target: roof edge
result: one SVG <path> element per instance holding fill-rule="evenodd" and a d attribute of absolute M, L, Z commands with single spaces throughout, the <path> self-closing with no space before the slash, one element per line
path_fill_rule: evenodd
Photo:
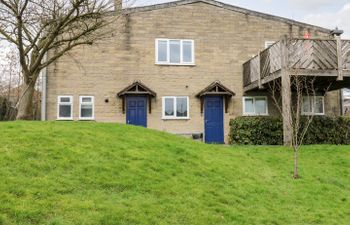
<path fill-rule="evenodd" d="M 270 20 L 275 20 L 286 23 L 291 25 L 302 26 L 307 28 L 311 28 L 321 32 L 331 33 L 331 29 L 326 28 L 315 25 L 310 24 L 283 17 L 270 14 L 252 10 L 232 5 L 216 1 L 217 0 L 180 0 L 176 1 L 151 5 L 129 8 L 124 9 L 124 12 L 128 14 L 133 13 L 143 12 L 156 10 L 185 5 L 203 2 L 204 3 L 225 9 L 237 12 L 246 15 L 255 16 Z"/>

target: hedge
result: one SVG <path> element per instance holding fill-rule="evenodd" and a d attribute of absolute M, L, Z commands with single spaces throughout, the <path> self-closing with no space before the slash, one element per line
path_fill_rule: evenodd
<path fill-rule="evenodd" d="M 283 145 L 283 126 L 281 118 L 271 117 L 239 117 L 230 121 L 230 131 L 229 138 L 230 144 L 251 145 Z M 350 119 L 342 117 L 315 116 L 312 121 L 305 137 L 304 144 L 336 144 L 341 145 L 350 144 Z M 304 117 L 302 124 L 307 121 Z"/>

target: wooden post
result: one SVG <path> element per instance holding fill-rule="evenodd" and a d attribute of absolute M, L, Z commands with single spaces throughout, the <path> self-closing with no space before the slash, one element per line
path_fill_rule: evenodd
<path fill-rule="evenodd" d="M 338 35 L 335 36 L 335 37 L 337 45 L 337 55 L 338 69 L 337 67 L 338 71 L 338 75 L 337 80 L 342 81 L 343 79 L 343 68 L 342 51 L 342 44 L 341 37 Z"/>
<path fill-rule="evenodd" d="M 149 110 L 149 114 L 153 113 L 152 112 L 152 101 L 151 103 L 152 99 L 152 96 L 150 95 L 148 96 Z"/>
<path fill-rule="evenodd" d="M 261 66 L 261 56 L 260 58 L 261 51 L 259 51 L 258 56 L 258 63 L 259 61 L 258 66 L 259 76 L 258 81 L 258 85 L 259 89 L 262 89 L 262 84 L 261 79 L 262 75 Z"/>
<path fill-rule="evenodd" d="M 281 71 L 281 84 L 282 106 L 283 128 L 283 141 L 285 146 L 291 146 L 292 144 L 292 126 L 291 121 L 292 123 L 291 106 L 291 74 L 289 73 L 288 66 L 288 53 L 289 55 L 288 46 L 287 47 L 288 43 L 287 37 L 284 37 L 282 41 L 281 42 L 281 66 L 282 64 Z"/>
<path fill-rule="evenodd" d="M 126 106 L 126 102 L 125 104 L 126 98 L 125 94 L 123 97 L 122 95 L 122 113 L 125 114 Z"/>

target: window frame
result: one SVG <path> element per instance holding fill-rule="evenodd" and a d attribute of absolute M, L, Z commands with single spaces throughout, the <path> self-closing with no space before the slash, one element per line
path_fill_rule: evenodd
<path fill-rule="evenodd" d="M 302 102 L 301 111 L 301 115 L 318 115 L 322 116 L 325 115 L 325 97 L 323 96 L 302 96 Z M 310 101 L 312 107 L 311 108 L 311 112 L 305 112 L 303 111 L 304 107 L 303 107 L 304 102 L 304 98 L 307 98 L 311 99 L 311 103 Z M 316 101 L 315 103 L 316 98 L 322 98 L 322 111 L 324 112 L 320 113 L 315 113 L 315 107 Z"/>
<path fill-rule="evenodd" d="M 348 115 L 346 111 L 347 108 L 350 108 L 350 103 L 346 104 L 345 101 L 348 100 L 350 101 L 350 88 L 344 88 L 341 90 L 342 94 L 341 92 L 342 98 L 342 115 Z"/>
<path fill-rule="evenodd" d="M 189 96 L 163 96 L 162 99 L 162 119 L 165 120 L 186 120 L 190 119 Z M 179 117 L 176 115 L 177 109 L 177 98 L 186 98 L 187 100 L 187 116 L 185 117 Z M 173 103 L 174 111 L 174 115 L 172 116 L 166 116 L 165 113 L 165 99 L 167 99 L 168 98 L 172 98 L 174 100 Z"/>
<path fill-rule="evenodd" d="M 243 110 L 243 116 L 267 116 L 269 115 L 268 108 L 268 100 L 267 96 L 243 96 L 242 100 Z M 256 105 L 255 107 L 256 98 L 264 98 L 266 102 L 266 112 L 262 114 L 260 113 L 256 113 Z M 246 110 L 245 100 L 248 99 L 253 99 L 253 103 L 254 111 L 253 113 L 247 113 Z"/>
<path fill-rule="evenodd" d="M 95 102 L 94 100 L 94 96 L 89 95 L 85 95 L 83 96 L 79 96 L 79 120 L 95 120 L 95 114 L 94 110 L 95 106 L 94 104 Z M 92 105 L 92 117 L 82 117 L 81 114 L 81 106 L 83 105 Z M 83 103 L 82 100 L 84 98 L 91 98 L 91 102 L 87 104 L 88 103 Z"/>
<path fill-rule="evenodd" d="M 71 95 L 61 95 L 57 96 L 57 120 L 73 120 L 73 96 Z M 60 106 L 62 105 L 70 105 L 71 107 L 70 117 L 60 117 Z M 70 102 L 69 103 L 63 102 L 61 102 L 61 98 L 69 98 L 70 100 Z"/>
<path fill-rule="evenodd" d="M 187 66 L 191 66 L 195 65 L 195 45 L 194 40 L 190 39 L 174 39 L 160 38 L 156 38 L 155 41 L 155 64 L 158 65 L 176 65 Z M 170 60 L 170 41 L 180 41 L 180 62 L 178 63 L 171 63 Z M 167 60 L 165 61 L 158 61 L 158 42 L 161 41 L 166 41 L 167 43 Z M 192 61 L 190 62 L 184 62 L 183 59 L 183 42 L 187 42 L 185 41 L 191 42 L 192 46 L 191 51 Z"/>

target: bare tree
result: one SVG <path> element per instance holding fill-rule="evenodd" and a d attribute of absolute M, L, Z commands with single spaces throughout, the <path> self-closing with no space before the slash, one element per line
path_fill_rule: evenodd
<path fill-rule="evenodd" d="M 22 80 L 22 75 L 17 52 L 10 48 L 6 48 L 8 50 L 1 55 L 2 60 L 0 63 L 0 95 L 2 99 L 2 111 L 3 115 L 2 120 L 11 120 L 15 119 L 16 115 L 16 111 L 15 106 L 19 100 Z"/>
<path fill-rule="evenodd" d="M 32 119 L 32 109 L 34 89 L 41 70 L 54 62 L 77 46 L 86 45 L 90 45 L 97 41 L 110 35 L 113 31 L 109 25 L 117 18 L 121 10 L 121 5 L 114 10 L 115 2 L 121 1 L 101 0 L 0 0 L 0 41 L 5 40 L 17 48 L 18 55 L 23 77 L 23 86 L 17 106 L 18 110 L 17 119 L 21 119 L 25 120 Z"/>
<path fill-rule="evenodd" d="M 318 89 L 316 84 L 316 77 L 310 76 L 302 76 L 298 75 L 298 68 L 295 74 L 291 78 L 291 86 L 289 87 L 292 91 L 291 100 L 290 116 L 287 118 L 288 124 L 292 131 L 292 143 L 291 143 L 294 153 L 294 167 L 293 178 L 298 179 L 299 177 L 299 153 L 300 147 L 304 144 L 304 140 L 306 135 L 313 120 L 314 116 L 313 110 L 317 110 L 319 97 L 324 97 L 329 89 L 331 83 L 327 88 Z M 281 93 L 284 91 L 281 84 L 280 80 L 274 80 L 268 85 L 274 104 L 282 116 L 286 116 L 283 112 L 282 106 L 282 102 Z"/>

